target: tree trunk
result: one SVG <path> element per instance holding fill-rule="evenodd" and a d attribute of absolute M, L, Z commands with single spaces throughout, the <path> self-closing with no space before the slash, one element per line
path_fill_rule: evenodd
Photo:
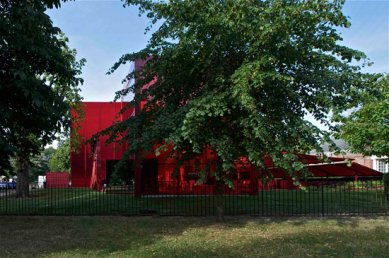
<path fill-rule="evenodd" d="M 221 159 L 218 155 L 216 161 L 215 181 L 216 185 L 215 184 L 216 204 L 216 209 L 217 221 L 219 222 L 223 222 L 225 221 L 224 214 L 225 210 L 223 197 L 224 191 L 224 182 L 222 178 L 223 172 L 222 161 Z"/>
<path fill-rule="evenodd" d="M 224 183 L 222 179 L 220 177 L 219 181 L 217 178 L 216 181 L 216 209 L 217 221 L 219 222 L 223 222 L 225 221 L 224 214 L 225 210 L 224 209 L 224 202 L 223 198 L 224 188 Z"/>
<path fill-rule="evenodd" d="M 16 163 L 17 169 L 17 182 L 16 193 L 17 197 L 28 197 L 29 195 L 29 160 L 28 156 L 18 154 L 16 158 L 17 164 Z"/>

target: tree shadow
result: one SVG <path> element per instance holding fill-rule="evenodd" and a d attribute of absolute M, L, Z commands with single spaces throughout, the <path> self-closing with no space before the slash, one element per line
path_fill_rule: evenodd
<path fill-rule="evenodd" d="M 1 256 L 86 256 L 145 257 L 153 256 L 162 257 L 275 257 L 292 255 L 301 257 L 312 256 L 335 256 L 338 251 L 356 255 L 380 257 L 379 250 L 383 250 L 382 246 L 384 242 L 377 241 L 372 245 L 365 244 L 373 241 L 372 237 L 380 240 L 381 236 L 388 234 L 388 224 L 384 227 L 376 227 L 377 223 L 370 223 L 366 229 L 362 227 L 366 220 L 362 218 L 278 218 L 238 217 L 226 217 L 226 223 L 217 223 L 213 217 L 167 217 L 148 217 L 0 217 L 2 232 L 1 242 L 3 249 Z"/>

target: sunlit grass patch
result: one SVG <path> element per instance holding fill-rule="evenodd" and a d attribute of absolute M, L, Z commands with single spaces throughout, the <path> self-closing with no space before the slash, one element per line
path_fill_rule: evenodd
<path fill-rule="evenodd" d="M 389 221 L 386 217 L 372 218 L 349 218 L 315 219 L 305 218 L 271 219 L 243 217 L 227 217 L 227 223 L 216 223 L 213 218 L 173 217 L 18 217 L 0 217 L 3 232 L 7 232 L 6 237 L 2 233 L 2 256 L 81 257 L 104 257 L 108 256 L 117 257 L 387 257 L 389 246 L 387 239 L 389 232 Z"/>

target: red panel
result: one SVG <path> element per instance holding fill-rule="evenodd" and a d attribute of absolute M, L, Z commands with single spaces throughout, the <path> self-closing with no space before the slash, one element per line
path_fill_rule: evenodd
<path fill-rule="evenodd" d="M 67 172 L 47 172 L 46 175 L 46 187 L 49 188 L 65 188 L 69 187 L 69 173 Z"/>
<path fill-rule="evenodd" d="M 383 175 L 382 173 L 375 170 L 374 170 L 362 165 L 355 162 L 353 162 L 351 168 L 356 171 L 358 176 L 379 176 L 379 177 Z"/>
<path fill-rule="evenodd" d="M 84 118 L 80 125 L 79 135 L 81 136 L 82 140 L 79 151 L 71 153 L 71 167 L 72 185 L 78 187 L 90 187 L 91 182 L 93 163 L 91 148 L 90 144 L 85 144 L 85 141 L 89 140 L 93 135 L 109 127 L 115 122 L 121 121 L 128 118 L 133 113 L 133 108 L 128 108 L 123 114 L 119 114 L 120 110 L 129 103 L 123 102 L 85 102 L 81 104 L 84 112 Z M 125 150 L 125 146 L 117 143 L 105 144 L 106 136 L 100 138 L 100 147 L 99 160 L 101 164 L 105 164 L 105 160 L 111 160 L 120 159 Z M 97 171 L 98 175 L 96 183 L 100 185 L 106 176 L 105 166 L 100 166 L 105 168 Z"/>

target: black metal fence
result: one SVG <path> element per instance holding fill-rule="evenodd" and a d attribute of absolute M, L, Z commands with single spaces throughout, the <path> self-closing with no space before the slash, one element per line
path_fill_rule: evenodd
<path fill-rule="evenodd" d="M 17 198 L 15 189 L 0 189 L 0 215 L 153 215 L 186 216 L 204 216 L 215 215 L 217 198 L 223 198 L 225 215 L 283 216 L 322 216 L 345 215 L 389 215 L 389 196 L 385 195 L 384 184 L 382 180 L 361 180 L 357 181 L 321 180 L 317 181 L 306 182 L 303 187 L 292 189 L 281 189 L 272 184 L 262 184 L 253 192 L 250 185 L 237 185 L 235 189 L 226 189 L 225 194 L 221 197 L 214 195 L 214 185 L 205 185 L 186 184 L 177 186 L 177 182 L 159 182 L 159 191 L 138 197 L 134 196 L 134 185 L 129 185 L 105 187 L 99 192 L 86 187 L 75 187 L 51 184 L 50 188 L 31 186 L 29 198 Z"/>

